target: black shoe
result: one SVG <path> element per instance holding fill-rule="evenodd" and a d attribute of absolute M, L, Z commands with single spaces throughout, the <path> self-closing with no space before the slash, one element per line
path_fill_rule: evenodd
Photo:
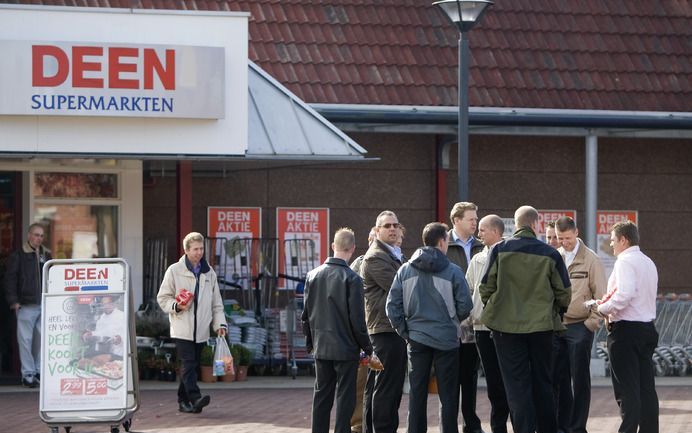
<path fill-rule="evenodd" d="M 191 403 L 187 402 L 179 402 L 179 411 L 185 413 L 193 413 L 194 411 L 194 409 Z"/>
<path fill-rule="evenodd" d="M 35 388 L 39 385 L 37 381 L 33 380 L 28 380 L 27 378 L 23 378 L 21 379 L 21 383 L 24 387 L 31 388 Z"/>
<path fill-rule="evenodd" d="M 210 396 L 206 395 L 208 396 L 203 396 L 201 397 L 192 404 L 194 414 L 195 413 L 201 413 L 203 408 L 207 406 L 210 402 Z"/>
<path fill-rule="evenodd" d="M 35 373 L 37 374 L 33 375 L 33 381 L 38 384 L 40 385 L 40 375 L 39 373 Z"/>

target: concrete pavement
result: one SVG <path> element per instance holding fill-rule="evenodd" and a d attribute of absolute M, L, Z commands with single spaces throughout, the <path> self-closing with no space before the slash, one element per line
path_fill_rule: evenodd
<path fill-rule="evenodd" d="M 310 431 L 310 412 L 313 377 L 298 377 L 295 381 L 287 377 L 250 377 L 247 382 L 200 384 L 204 392 L 212 396 L 211 404 L 199 415 L 177 413 L 176 394 L 177 384 L 164 382 L 143 382 L 141 389 L 140 409 L 134 415 L 131 432 L 199 433 L 201 427 L 205 433 L 306 433 Z M 657 391 L 659 396 L 661 433 L 692 433 L 692 377 L 682 378 L 657 378 Z M 19 387 L 5 386 L 0 388 L 0 411 L 4 416 L 0 428 L 0 432 L 17 433 L 49 431 L 47 425 L 41 421 L 38 415 L 38 391 Z M 609 433 L 617 431 L 619 423 L 618 409 L 613 397 L 612 389 L 608 378 L 595 378 L 592 390 L 592 401 L 588 429 L 590 433 Z M 489 432 L 489 405 L 482 382 L 479 392 L 477 412 L 482 420 L 484 429 Z M 438 433 L 437 408 L 437 396 L 431 395 L 428 402 L 429 432 Z M 104 424 L 90 425 L 73 425 L 72 432 L 84 433 L 109 432 L 109 427 Z M 405 431 L 408 396 L 404 395 L 400 412 L 400 432 Z"/>

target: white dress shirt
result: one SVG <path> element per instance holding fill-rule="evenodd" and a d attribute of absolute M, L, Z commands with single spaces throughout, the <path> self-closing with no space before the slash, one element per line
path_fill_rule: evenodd
<path fill-rule="evenodd" d="M 623 320 L 642 322 L 652 322 L 656 317 L 656 303 L 658 276 L 656 267 L 652 260 L 640 251 L 639 246 L 631 246 L 619 254 L 608 282 L 608 291 L 598 307 L 598 312 L 607 317 L 611 323 Z"/>
<path fill-rule="evenodd" d="M 577 241 L 573 250 L 572 251 L 568 251 L 563 248 L 564 252 L 564 260 L 566 268 L 569 268 L 575 258 L 580 246 L 580 244 L 578 240 Z"/>

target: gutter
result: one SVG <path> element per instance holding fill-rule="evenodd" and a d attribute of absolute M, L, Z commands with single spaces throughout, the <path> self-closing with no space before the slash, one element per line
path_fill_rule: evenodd
<path fill-rule="evenodd" d="M 530 127 L 572 127 L 595 128 L 625 128 L 637 130 L 692 130 L 692 112 L 655 112 L 633 111 L 587 110 L 543 109 L 491 107 L 469 107 L 469 124 L 475 126 Z M 406 106 L 396 106 L 349 104 L 322 104 L 317 103 L 309 105 L 332 123 L 381 124 L 458 125 L 458 107 Z"/>

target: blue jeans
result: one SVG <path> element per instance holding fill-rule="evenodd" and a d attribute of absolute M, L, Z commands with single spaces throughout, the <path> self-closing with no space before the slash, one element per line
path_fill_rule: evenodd
<path fill-rule="evenodd" d="M 37 332 L 40 338 L 41 308 L 39 305 L 32 304 L 30 305 L 22 305 L 17 311 L 17 336 L 21 366 L 21 371 L 22 377 L 30 381 L 32 380 L 32 376 L 36 375 L 40 370 L 40 348 L 35 354 L 33 350 L 34 342 L 34 332 Z"/>

